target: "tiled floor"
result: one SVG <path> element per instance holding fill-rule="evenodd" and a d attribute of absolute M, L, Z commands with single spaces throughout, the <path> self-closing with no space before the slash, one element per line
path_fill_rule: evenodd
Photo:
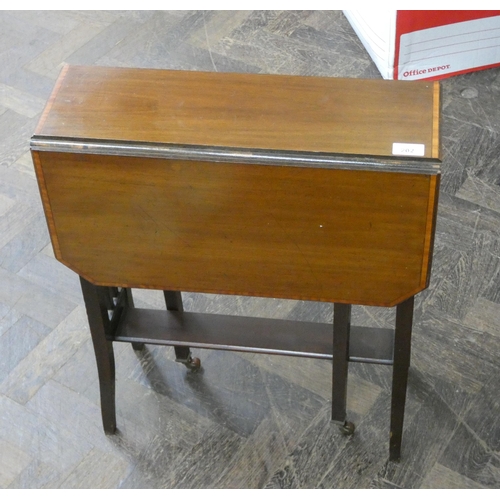
<path fill-rule="evenodd" d="M 214 351 L 198 352 L 205 371 L 195 376 L 173 361 L 172 348 L 149 348 L 140 356 L 127 345 L 116 346 L 118 435 L 106 438 L 101 427 L 96 370 L 78 278 L 53 258 L 29 151 L 29 140 L 63 63 L 371 78 L 381 77 L 341 12 L 153 11 L 0 11 L 0 487 L 10 488 L 499 488 L 500 478 L 500 68 L 443 79 L 443 172 L 431 286 L 417 297 L 402 462 L 388 463 L 388 421 L 391 373 L 388 367 L 353 364 L 350 369 L 348 411 L 358 430 L 347 439 L 330 422 L 331 368 L 329 362 Z M 331 322 L 332 305 L 300 302 L 185 294 L 185 309 L 192 310 Z M 356 324 L 391 325 L 393 310 L 355 307 Z M 135 292 L 136 304 L 162 308 L 161 292 Z"/>

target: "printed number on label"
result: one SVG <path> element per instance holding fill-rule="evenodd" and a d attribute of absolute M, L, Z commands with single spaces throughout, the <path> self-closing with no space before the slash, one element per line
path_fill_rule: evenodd
<path fill-rule="evenodd" d="M 424 156 L 425 152 L 425 144 L 395 143 L 393 143 L 392 153 L 393 155 L 410 156 Z"/>

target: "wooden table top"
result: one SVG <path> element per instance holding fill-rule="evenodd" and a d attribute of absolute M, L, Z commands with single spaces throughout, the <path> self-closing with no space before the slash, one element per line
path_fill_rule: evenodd
<path fill-rule="evenodd" d="M 429 281 L 439 184 L 439 169 L 434 167 L 439 155 L 439 84 L 426 82 L 400 82 L 273 75 L 212 73 L 183 71 L 68 66 L 63 70 L 32 141 L 32 153 L 55 255 L 62 263 L 97 285 L 244 295 L 387 306 L 397 304 L 425 288 Z M 422 149 L 420 158 L 393 155 L 393 143 L 413 144 Z M 201 149 L 205 157 L 195 157 Z M 291 156 L 298 163 L 287 163 Z"/>
<path fill-rule="evenodd" d="M 35 134 L 40 137 L 184 145 L 247 149 L 393 157 L 393 143 L 420 145 L 419 157 L 430 160 L 440 159 L 439 129 L 439 83 L 423 81 L 409 82 L 277 75 L 218 73 L 171 70 L 73 66 L 65 66 L 63 70 Z"/>

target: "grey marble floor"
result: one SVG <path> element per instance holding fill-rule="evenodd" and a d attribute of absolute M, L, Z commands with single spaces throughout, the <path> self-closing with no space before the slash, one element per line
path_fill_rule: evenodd
<path fill-rule="evenodd" d="M 417 297 L 402 462 L 388 463 L 388 422 L 391 372 L 388 367 L 357 364 L 350 367 L 348 410 L 358 429 L 352 437 L 344 438 L 330 422 L 331 365 L 326 361 L 200 350 L 204 371 L 194 376 L 173 360 L 172 348 L 149 347 L 139 356 L 127 345 L 116 346 L 118 435 L 106 438 L 101 427 L 96 369 L 77 275 L 54 260 L 29 152 L 29 140 L 63 63 L 370 78 L 381 76 L 340 11 L 127 11 L 0 11 L 0 487 L 10 488 L 499 488 L 500 480 L 500 67 L 442 80 L 443 104 L 442 134 L 444 159 L 431 286 Z M 333 312 L 329 304 L 184 294 L 186 310 L 330 322 Z M 394 310 L 355 307 L 354 320 L 359 325 L 391 326 Z M 133 291 L 138 306 L 163 308 L 161 292 Z"/>

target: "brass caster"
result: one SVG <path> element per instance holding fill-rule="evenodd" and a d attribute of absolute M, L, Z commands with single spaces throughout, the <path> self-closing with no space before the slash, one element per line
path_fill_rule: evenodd
<path fill-rule="evenodd" d="M 348 436 L 353 434 L 355 430 L 355 426 L 352 422 L 348 421 L 347 421 L 340 427 L 341 433 L 347 436 Z"/>
<path fill-rule="evenodd" d="M 177 360 L 183 364 L 194 373 L 194 372 L 198 372 L 201 368 L 201 363 L 200 359 L 196 357 L 194 358 L 190 356 L 185 360 Z"/>

